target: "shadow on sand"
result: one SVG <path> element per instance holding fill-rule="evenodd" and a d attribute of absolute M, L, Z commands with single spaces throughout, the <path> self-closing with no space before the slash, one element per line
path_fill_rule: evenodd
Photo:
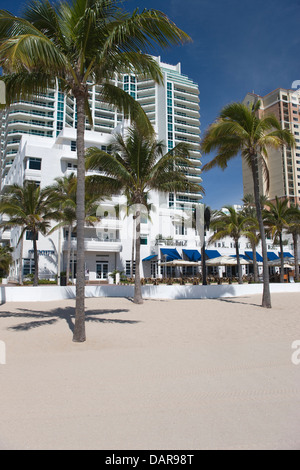
<path fill-rule="evenodd" d="M 73 334 L 74 328 L 75 310 L 71 307 L 67 307 L 65 308 L 60 308 L 54 309 L 48 312 L 36 310 L 31 310 L 19 308 L 16 312 L 0 312 L 0 320 L 3 318 L 10 318 L 14 319 L 18 318 L 26 320 L 26 321 L 14 326 L 8 328 L 9 330 L 16 331 L 26 331 L 45 326 L 54 324 L 61 320 L 64 320 Z M 103 315 L 114 314 L 129 312 L 129 309 L 109 309 L 107 310 L 104 309 L 100 310 L 86 310 L 86 322 L 118 324 L 133 324 L 140 323 L 137 321 L 107 318 L 102 318 Z"/>

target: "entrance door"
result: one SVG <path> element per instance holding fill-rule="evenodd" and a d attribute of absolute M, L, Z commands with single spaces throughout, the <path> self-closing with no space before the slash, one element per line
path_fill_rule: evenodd
<path fill-rule="evenodd" d="M 97 260 L 96 267 L 97 279 L 103 280 L 107 280 L 108 278 L 108 262 L 98 262 Z"/>

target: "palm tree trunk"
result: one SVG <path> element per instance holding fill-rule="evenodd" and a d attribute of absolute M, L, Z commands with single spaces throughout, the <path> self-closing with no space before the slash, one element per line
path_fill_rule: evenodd
<path fill-rule="evenodd" d="M 262 212 L 260 201 L 259 187 L 259 183 L 258 176 L 256 172 L 256 167 L 255 163 L 257 159 L 257 155 L 252 155 L 251 162 L 252 173 L 254 186 L 254 193 L 255 201 L 257 216 L 261 238 L 262 251 L 263 261 L 263 287 L 262 308 L 272 308 L 271 301 L 270 291 L 269 274 L 269 270 L 267 254 L 267 248 L 265 234 L 265 230 L 263 221 Z"/>
<path fill-rule="evenodd" d="M 22 285 L 23 285 L 23 255 L 24 237 L 24 232 L 21 236 L 20 243 L 20 248 L 19 265 L 19 284 Z"/>
<path fill-rule="evenodd" d="M 251 242 L 253 257 L 253 264 L 254 278 L 254 282 L 257 283 L 259 282 L 258 268 L 257 259 L 256 246 L 254 242 Z"/>
<path fill-rule="evenodd" d="M 130 275 L 131 279 L 133 279 L 133 275 L 134 257 L 135 240 L 135 236 L 136 228 L 135 223 L 136 219 L 134 214 L 133 216 L 133 230 L 132 245 L 132 249 L 131 264 Z"/>
<path fill-rule="evenodd" d="M 279 234 L 280 250 L 280 254 L 281 266 L 280 279 L 280 283 L 284 283 L 284 261 L 283 248 L 282 237 L 282 233 Z"/>
<path fill-rule="evenodd" d="M 61 271 L 61 228 L 59 228 L 58 237 L 58 250 L 57 271 L 57 282 L 58 286 L 60 285 Z"/>
<path fill-rule="evenodd" d="M 141 225 L 140 218 L 140 206 L 139 204 L 136 213 L 136 253 L 135 262 L 136 260 L 135 267 L 135 284 L 134 299 L 134 303 L 141 304 L 143 303 L 142 293 L 141 289 L 140 270 L 140 229 Z"/>
<path fill-rule="evenodd" d="M 35 269 L 33 285 L 35 287 L 39 286 L 38 285 L 39 275 L 38 271 L 39 267 L 38 264 L 38 260 L 37 241 L 37 234 L 35 233 L 33 233 L 33 241 L 34 259 L 34 265 Z"/>
<path fill-rule="evenodd" d="M 83 91 L 79 91 L 76 96 L 77 110 L 77 167 L 77 190 L 76 203 L 77 233 L 77 267 L 76 290 L 76 305 L 75 322 L 73 340 L 75 342 L 82 342 L 86 341 L 85 324 L 85 272 L 84 267 L 85 263 L 84 234 L 85 210 L 85 152 L 84 145 L 85 123 L 85 94 Z"/>
<path fill-rule="evenodd" d="M 237 263 L 238 273 L 238 280 L 239 284 L 243 284 L 242 273 L 242 269 L 240 261 L 239 248 L 238 243 L 238 239 L 235 240 L 236 250 Z"/>
<path fill-rule="evenodd" d="M 205 239 L 201 250 L 202 264 L 202 285 L 206 286 L 207 284 L 207 279 L 206 266 L 206 262 L 205 245 Z"/>
<path fill-rule="evenodd" d="M 70 272 L 70 267 L 71 249 L 71 240 L 72 232 L 72 228 L 71 224 L 68 228 L 68 234 L 67 253 L 67 258 L 66 275 L 67 285 L 69 284 Z"/>
<path fill-rule="evenodd" d="M 294 251 L 295 269 L 295 281 L 299 281 L 299 267 L 298 250 L 298 234 L 296 233 L 293 234 Z"/>

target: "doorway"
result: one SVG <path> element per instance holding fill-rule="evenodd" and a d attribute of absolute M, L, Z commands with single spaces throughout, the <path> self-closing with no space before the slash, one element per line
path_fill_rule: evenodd
<path fill-rule="evenodd" d="M 108 278 L 108 262 L 104 262 L 98 261 L 96 263 L 96 271 L 97 279 L 102 280 L 107 280 Z"/>

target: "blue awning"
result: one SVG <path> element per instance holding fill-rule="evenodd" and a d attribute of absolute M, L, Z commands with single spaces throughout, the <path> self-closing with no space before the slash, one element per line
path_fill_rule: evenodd
<path fill-rule="evenodd" d="M 273 252 L 267 252 L 267 256 L 269 261 L 274 261 L 279 259 L 279 257 Z"/>
<path fill-rule="evenodd" d="M 294 258 L 294 257 L 291 253 L 287 252 L 283 252 L 284 259 L 285 258 Z M 282 252 L 279 252 L 279 257 L 281 253 Z"/>
<path fill-rule="evenodd" d="M 251 251 L 245 251 L 245 253 L 246 257 L 247 257 L 251 260 L 253 261 L 253 252 Z M 257 252 L 256 251 L 256 256 L 257 262 L 263 262 L 263 257 Z"/>
<path fill-rule="evenodd" d="M 216 250 L 206 250 L 205 252 L 207 257 L 209 258 L 207 259 L 213 259 L 219 257 L 221 257 L 221 254 Z"/>
<path fill-rule="evenodd" d="M 150 261 L 157 257 L 159 255 L 151 255 L 147 257 L 142 260 L 143 262 Z"/>
<path fill-rule="evenodd" d="M 166 260 L 168 262 L 170 261 L 182 259 L 177 250 L 175 249 L 173 249 L 161 248 L 161 251 L 162 255 L 167 257 Z"/>
<path fill-rule="evenodd" d="M 241 254 L 239 255 L 240 259 L 243 259 L 249 261 L 249 258 L 245 255 Z M 237 255 L 230 255 L 230 257 L 237 258 Z"/>
<path fill-rule="evenodd" d="M 189 260 L 190 261 L 197 262 L 201 260 L 201 255 L 199 251 L 197 250 L 189 250 L 183 249 L 183 253 L 186 255 Z"/>

